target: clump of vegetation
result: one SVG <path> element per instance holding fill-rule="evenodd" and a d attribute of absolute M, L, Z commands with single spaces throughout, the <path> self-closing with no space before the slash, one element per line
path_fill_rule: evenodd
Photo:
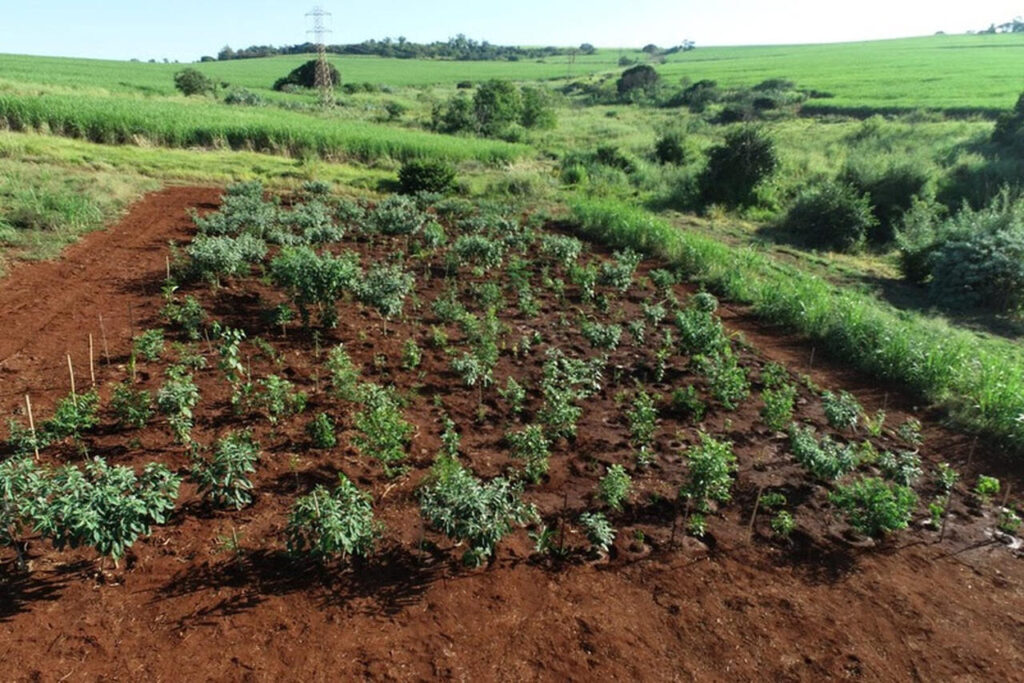
<path fill-rule="evenodd" d="M 838 394 L 826 391 L 822 396 L 823 405 L 826 418 L 832 428 L 843 430 L 855 430 L 863 410 L 856 398 L 847 392 L 841 390 Z"/>
<path fill-rule="evenodd" d="M 189 443 L 194 419 L 194 411 L 200 399 L 199 391 L 187 369 L 180 366 L 173 366 L 167 370 L 167 380 L 158 391 L 156 398 L 156 404 L 159 411 L 166 416 L 177 441 L 181 443 Z"/>
<path fill-rule="evenodd" d="M 621 464 L 612 464 L 608 469 L 605 475 L 599 482 L 598 493 L 599 498 L 612 509 L 616 511 L 621 511 L 623 502 L 627 499 L 632 486 L 632 479 Z"/>
<path fill-rule="evenodd" d="M 614 541 L 617 532 L 601 511 L 594 512 L 586 511 L 581 514 L 579 520 L 585 532 L 592 551 L 599 554 L 606 554 Z"/>
<path fill-rule="evenodd" d="M 134 390 L 129 383 L 121 383 L 114 388 L 111 399 L 110 407 L 120 425 L 138 429 L 143 428 L 153 416 L 152 397 L 148 390 Z"/>
<path fill-rule="evenodd" d="M 794 423 L 790 428 L 789 433 L 791 448 L 798 462 L 815 476 L 823 480 L 833 480 L 854 470 L 860 462 L 855 448 L 851 444 L 840 445 L 827 435 L 819 441 L 815 436 L 813 428 L 809 427 L 802 428 Z"/>
<path fill-rule="evenodd" d="M 233 432 L 217 441 L 212 459 L 208 460 L 196 457 L 191 472 L 192 478 L 198 486 L 199 493 L 219 507 L 232 507 L 238 511 L 252 503 L 252 493 L 253 485 L 248 475 L 255 473 L 255 466 L 260 456 L 259 447 L 248 432 Z"/>
<path fill-rule="evenodd" d="M 310 60 L 292 70 L 288 75 L 277 80 L 273 85 L 274 91 L 286 91 L 290 88 L 306 88 L 311 89 L 316 87 L 317 60 Z M 337 68 L 328 63 L 328 74 L 332 85 L 336 87 L 341 84 L 341 76 Z"/>
<path fill-rule="evenodd" d="M 298 498 L 292 508 L 286 532 L 288 551 L 293 554 L 310 557 L 320 561 L 339 556 L 343 560 L 349 556 L 365 558 L 372 552 L 375 540 L 380 534 L 380 525 L 374 520 L 371 495 L 362 491 L 344 474 L 339 474 L 338 484 L 333 492 L 319 485 L 308 495 Z"/>
<path fill-rule="evenodd" d="M 830 495 L 830 499 L 838 508 L 844 512 L 848 523 L 859 532 L 868 536 L 879 537 L 898 530 L 906 528 L 917 502 L 917 497 L 910 488 L 897 484 L 888 484 L 879 478 L 865 477 L 847 486 L 840 486 Z"/>
<path fill-rule="evenodd" d="M 407 194 L 416 194 L 422 192 L 446 194 L 454 189 L 456 174 L 455 169 L 447 162 L 440 160 L 413 160 L 404 163 L 399 172 L 399 186 L 402 193 Z"/>
<path fill-rule="evenodd" d="M 309 437 L 312 444 L 315 448 L 326 449 L 335 447 L 337 444 L 337 438 L 335 432 L 335 426 L 328 413 L 320 412 L 306 425 L 306 432 Z"/>
<path fill-rule="evenodd" d="M 699 445 L 690 448 L 687 453 L 689 468 L 688 482 L 680 490 L 681 495 L 693 501 L 695 509 L 701 513 L 709 511 L 708 501 L 725 502 L 730 500 L 736 459 L 732 449 L 732 443 L 718 440 L 701 431 Z"/>
<path fill-rule="evenodd" d="M 536 509 L 522 500 L 520 488 L 501 477 L 484 483 L 454 459 L 442 456 L 432 470 L 429 481 L 419 492 L 421 514 L 430 525 L 459 543 L 465 543 L 468 547 L 463 556 L 464 564 L 478 566 L 492 558 L 497 544 L 516 526 L 521 526 L 537 518 Z"/>
<path fill-rule="evenodd" d="M 539 483 L 548 470 L 549 466 L 549 442 L 540 426 L 532 425 L 506 435 L 506 440 L 509 444 L 512 456 L 525 462 L 525 476 L 533 483 Z"/>
<path fill-rule="evenodd" d="M 721 203 L 727 206 L 750 205 L 756 203 L 755 190 L 773 175 L 780 165 L 774 142 L 760 129 L 752 127 L 743 127 L 728 134 L 724 143 L 711 149 L 708 154 L 708 163 L 698 182 L 701 196 L 705 204 Z"/>
<path fill-rule="evenodd" d="M 372 456 L 381 463 L 387 476 L 394 476 L 401 471 L 401 463 L 405 458 L 405 449 L 413 429 L 411 425 L 403 419 L 399 403 L 390 391 L 376 384 L 363 384 L 359 392 L 363 408 L 354 416 L 353 421 L 358 433 L 353 439 L 353 443 L 363 454 Z"/>
<path fill-rule="evenodd" d="M 191 68 L 187 68 L 178 72 L 174 76 L 175 88 L 185 96 L 215 94 L 216 90 L 216 83 L 211 79 L 197 69 Z"/>
<path fill-rule="evenodd" d="M 858 192 L 851 185 L 837 182 L 828 182 L 810 188 L 801 193 L 785 217 L 784 227 L 810 244 L 842 251 L 852 251 L 862 246 L 877 223 L 867 196 Z"/>

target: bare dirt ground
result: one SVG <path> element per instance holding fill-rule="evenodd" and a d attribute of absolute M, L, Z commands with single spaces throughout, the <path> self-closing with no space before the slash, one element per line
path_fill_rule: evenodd
<path fill-rule="evenodd" d="M 285 453 L 301 451 L 300 434 L 283 434 L 281 451 L 259 476 L 257 502 L 239 513 L 210 510 L 187 485 L 172 522 L 138 544 L 118 570 L 86 551 L 58 553 L 35 542 L 30 574 L 0 568 L 0 669 L 7 680 L 345 680 L 349 678 L 519 680 L 1024 680 L 1024 564 L 1002 545 L 985 543 L 981 530 L 992 521 L 963 508 L 945 541 L 916 528 L 872 549 L 834 539 L 826 523 L 808 526 L 787 545 L 746 530 L 758 487 L 771 482 L 757 464 L 760 450 L 781 448 L 757 423 L 756 405 L 732 414 L 728 428 L 741 453 L 735 501 L 712 524 L 710 541 L 669 544 L 664 526 L 648 525 L 639 511 L 623 522 L 611 560 L 554 564 L 534 560 L 524 533 L 502 544 L 493 566 L 468 571 L 441 541 L 421 550 L 411 482 L 394 490 L 374 486 L 374 500 L 389 499 L 387 536 L 369 565 L 347 569 L 304 569 L 285 558 L 279 540 L 290 499 L 342 462 L 360 486 L 371 486 L 370 469 L 342 451 L 321 462 L 308 455 L 297 472 Z M 5 416 L 20 411 L 26 392 L 43 415 L 68 391 L 66 354 L 72 355 L 80 387 L 88 384 L 88 334 L 93 333 L 99 386 L 122 379 L 131 334 L 157 324 L 167 241 L 191 238 L 185 208 L 213 209 L 220 193 L 217 188 L 171 188 L 148 196 L 115 227 L 89 235 L 57 262 L 20 265 L 0 285 L 0 409 Z M 722 320 L 752 343 L 751 361 L 777 360 L 825 387 L 845 387 L 871 411 L 885 406 L 895 422 L 911 413 L 913 400 L 822 358 L 801 341 L 755 322 L 743 309 L 725 306 Z M 951 461 L 971 482 L 978 472 L 998 475 L 1019 491 L 1024 484 L 1021 471 L 995 449 L 949 432 L 927 416 L 925 459 Z M 143 431 L 131 446 L 116 432 L 98 434 L 92 448 L 124 465 L 159 461 L 188 465 L 160 427 Z M 587 415 L 576 450 L 601 457 L 601 450 L 621 447 L 598 415 Z M 553 460 L 550 483 L 582 496 L 584 458 L 569 455 Z M 209 306 L 225 319 L 246 314 L 246 294 L 226 292 Z M 496 475 L 502 462 L 482 445 L 477 470 Z M 429 410 L 412 410 L 418 429 L 436 433 Z M 426 436 L 416 465 L 429 465 L 437 436 Z M 371 320 L 344 320 L 336 335 L 343 339 Z M 467 424 L 477 404 L 471 401 L 450 407 Z M 365 365 L 379 349 L 368 343 L 352 345 Z M 649 539 L 636 548 L 625 529 L 644 529 Z M 240 552 L 223 549 L 232 532 L 240 533 Z M 392 356 L 408 331 L 398 327 L 390 341 Z M 561 495 L 549 495 L 548 510 L 561 504 Z M 428 366 L 426 384 L 441 377 Z"/>

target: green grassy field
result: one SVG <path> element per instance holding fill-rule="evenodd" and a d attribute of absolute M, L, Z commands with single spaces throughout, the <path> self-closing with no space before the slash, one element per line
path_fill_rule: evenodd
<path fill-rule="evenodd" d="M 834 97 L 813 102 L 824 109 L 936 109 L 980 111 L 1008 108 L 1024 88 L 1024 79 L 1018 66 L 1024 56 L 1024 35 L 1005 34 L 977 36 L 938 36 L 847 44 L 746 47 L 701 47 L 691 52 L 672 55 L 658 69 L 668 81 L 714 79 L 726 86 L 750 86 L 768 78 L 789 78 L 801 87 L 831 93 Z M 512 62 L 467 62 L 389 59 L 357 56 L 331 57 L 346 82 L 367 82 L 397 86 L 434 85 L 497 78 L 520 80 L 562 79 L 618 70 L 619 56 L 644 56 L 632 50 L 604 49 L 593 55 L 577 57 L 571 71 L 566 58 Z M 9 55 L 0 54 L 0 91 L 4 82 L 151 95 L 173 95 L 173 74 L 184 66 L 180 65 Z M 309 58 L 300 56 L 196 64 L 204 73 L 230 83 L 253 89 L 269 89 L 275 80 Z"/>

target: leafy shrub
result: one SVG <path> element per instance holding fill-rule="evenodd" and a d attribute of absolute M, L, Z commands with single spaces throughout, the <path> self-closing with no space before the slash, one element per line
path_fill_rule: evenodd
<path fill-rule="evenodd" d="M 162 310 L 163 315 L 171 322 L 181 326 L 189 340 L 198 341 L 201 337 L 200 333 L 203 322 L 207 319 L 207 314 L 197 299 L 189 294 L 181 304 L 175 300 L 168 302 Z"/>
<path fill-rule="evenodd" d="M 866 226 L 866 237 L 872 244 L 884 245 L 892 241 L 905 213 L 911 208 L 915 200 L 928 200 L 931 195 L 932 174 L 928 167 L 918 163 L 901 163 L 879 168 L 875 163 L 865 161 L 860 163 L 848 163 L 839 177 L 839 181 L 852 187 L 857 194 L 865 196 L 875 219 L 873 226 Z"/>
<path fill-rule="evenodd" d="M 720 352 L 707 356 L 697 356 L 694 360 L 696 368 L 707 377 L 711 394 L 726 410 L 735 410 L 741 402 L 749 396 L 750 386 L 745 369 L 739 365 L 734 355 L 727 345 Z"/>
<path fill-rule="evenodd" d="M 902 451 L 897 453 L 886 452 L 881 454 L 878 460 L 878 465 L 886 478 L 905 486 L 913 486 L 922 474 L 921 460 L 917 453 Z"/>
<path fill-rule="evenodd" d="M 551 440 L 560 437 L 573 438 L 576 434 L 576 424 L 583 411 L 575 402 L 585 398 L 600 389 L 603 358 L 589 362 L 566 358 L 558 349 L 549 349 L 541 381 L 541 392 L 545 400 L 538 414 L 539 419 L 544 425 L 546 434 Z"/>
<path fill-rule="evenodd" d="M 357 298 L 363 303 L 376 309 L 384 319 L 390 319 L 400 314 L 404 307 L 405 299 L 414 287 L 415 279 L 413 275 L 404 271 L 398 265 L 382 264 L 376 264 L 356 282 L 354 287 Z"/>
<path fill-rule="evenodd" d="M 183 368 L 179 366 L 173 366 L 167 370 L 168 379 L 158 391 L 156 398 L 156 404 L 159 411 L 166 416 L 178 442 L 185 443 L 189 442 L 194 416 L 194 410 L 200 399 L 199 391 L 190 374 Z"/>
<path fill-rule="evenodd" d="M 293 415 L 300 413 L 305 409 L 307 398 L 305 394 L 294 390 L 292 383 L 275 375 L 270 375 L 257 382 L 257 393 L 253 400 L 254 405 L 265 412 L 271 424 L 277 424 L 281 417 Z"/>
<path fill-rule="evenodd" d="M 621 338 L 622 330 L 620 326 L 613 324 L 603 324 L 596 322 L 583 320 L 580 325 L 580 331 L 582 335 L 590 344 L 594 349 L 613 350 L 618 347 Z"/>
<path fill-rule="evenodd" d="M 523 501 L 519 487 L 500 477 L 484 483 L 453 459 L 443 457 L 433 469 L 428 483 L 420 489 L 419 496 L 422 516 L 429 524 L 455 541 L 469 545 L 462 558 L 467 565 L 478 566 L 493 556 L 497 544 L 517 525 L 524 525 L 538 516 L 534 507 Z"/>
<path fill-rule="evenodd" d="M 266 254 L 267 248 L 263 240 L 247 235 L 241 235 L 235 238 L 224 236 L 211 236 L 199 234 L 185 250 L 189 260 L 185 274 L 190 278 L 204 280 L 219 286 L 222 278 L 242 276 L 248 273 L 251 264 L 262 260 Z"/>
<path fill-rule="evenodd" d="M 337 439 L 335 433 L 335 425 L 327 413 L 321 412 L 316 415 L 314 419 L 309 422 L 306 427 L 306 432 L 312 444 L 315 448 L 326 449 L 335 447 L 337 444 Z"/>
<path fill-rule="evenodd" d="M 99 424 L 98 410 L 99 406 L 99 396 L 95 389 L 85 393 L 66 397 L 58 402 L 52 417 L 42 423 L 40 427 L 41 439 L 46 442 L 56 442 L 70 437 L 77 442 L 81 440 L 82 434 Z"/>
<path fill-rule="evenodd" d="M 625 70 L 617 81 L 616 88 L 621 99 L 628 100 L 633 100 L 643 96 L 651 96 L 660 80 L 660 76 L 654 68 L 648 65 L 640 64 Z"/>
<path fill-rule="evenodd" d="M 790 445 L 794 455 L 798 462 L 816 477 L 823 480 L 833 480 L 854 470 L 859 465 L 859 457 L 854 447 L 850 445 L 839 445 L 827 434 L 819 442 L 812 427 L 802 428 L 794 423 L 789 430 Z"/>
<path fill-rule="evenodd" d="M 231 89 L 225 96 L 223 102 L 229 105 L 258 107 L 259 106 L 265 106 L 267 103 L 266 99 L 255 93 L 245 88 L 237 87 Z"/>
<path fill-rule="evenodd" d="M 614 541 L 617 532 L 601 511 L 594 512 L 586 511 L 580 514 L 579 521 L 585 532 L 592 551 L 602 554 L 607 553 Z"/>
<path fill-rule="evenodd" d="M 771 519 L 770 525 L 774 534 L 779 537 L 785 539 L 789 538 L 795 528 L 795 522 L 792 514 L 784 510 L 779 510 Z"/>
<path fill-rule="evenodd" d="M 726 502 L 730 500 L 736 460 L 731 443 L 718 440 L 701 431 L 699 445 L 690 448 L 687 452 L 689 470 L 688 481 L 680 491 L 681 495 L 693 500 L 697 512 L 706 512 L 708 508 L 708 501 Z"/>
<path fill-rule="evenodd" d="M 42 535 L 50 539 L 56 548 L 88 546 L 95 548 L 99 553 L 117 560 L 129 549 L 140 536 L 149 535 L 152 525 L 165 523 L 169 511 L 173 509 L 180 487 L 180 478 L 161 465 L 150 463 L 139 477 L 131 468 L 120 466 L 110 467 L 102 458 L 94 458 L 81 468 L 71 465 L 60 468 L 46 482 L 36 481 L 36 498 L 31 507 L 34 527 Z"/>
<path fill-rule="evenodd" d="M 343 344 L 340 344 L 329 351 L 326 366 L 331 375 L 332 383 L 332 392 L 334 396 L 343 400 L 354 401 L 359 400 L 359 389 L 360 371 L 353 363 Z"/>
<path fill-rule="evenodd" d="M 364 408 L 354 416 L 353 423 L 359 433 L 353 438 L 354 445 L 365 455 L 369 455 L 380 461 L 387 476 L 393 476 L 400 471 L 400 462 L 405 459 L 405 449 L 411 434 L 415 429 L 403 419 L 399 404 L 390 391 L 375 384 L 364 384 L 359 391 Z"/>
<path fill-rule="evenodd" d="M 672 408 L 678 413 L 685 417 L 689 417 L 698 422 L 703 419 L 707 409 L 706 405 L 701 399 L 697 390 L 694 386 L 691 385 L 684 388 L 676 389 L 673 393 L 671 399 Z"/>
<path fill-rule="evenodd" d="M 762 391 L 761 396 L 764 404 L 760 414 L 768 427 L 776 431 L 781 430 L 792 421 L 793 412 L 797 391 L 793 385 L 784 384 L 778 388 L 767 388 Z"/>
<path fill-rule="evenodd" d="M 660 136 L 655 144 L 654 155 L 656 160 L 662 164 L 681 165 L 687 162 L 687 152 L 682 134 L 677 132 L 669 132 Z"/>
<path fill-rule="evenodd" d="M 826 391 L 822 396 L 823 406 L 826 418 L 832 428 L 843 430 L 852 430 L 856 428 L 863 410 L 856 398 L 844 390 L 836 394 Z"/>
<path fill-rule="evenodd" d="M 708 106 L 719 101 L 722 96 L 718 88 L 717 82 L 710 80 L 701 80 L 690 85 L 669 100 L 668 107 L 686 106 L 694 113 L 703 113 Z"/>
<path fill-rule="evenodd" d="M 255 465 L 260 456 L 259 447 L 248 432 L 234 432 L 218 440 L 212 459 L 208 461 L 196 457 L 191 472 L 192 479 L 197 485 L 199 493 L 221 507 L 232 507 L 238 510 L 252 503 L 253 484 L 247 476 L 255 471 Z"/>
<path fill-rule="evenodd" d="M 319 484 L 309 495 L 298 498 L 292 508 L 286 532 L 288 551 L 294 554 L 308 556 L 322 561 L 334 556 L 340 556 L 343 561 L 348 556 L 367 557 L 373 548 L 375 540 L 380 535 L 380 526 L 374 521 L 371 495 L 362 491 L 343 474 L 339 474 L 338 486 L 331 492 Z"/>
<path fill-rule="evenodd" d="M 540 253 L 549 257 L 567 268 L 577 261 L 583 251 L 584 245 L 579 239 L 570 236 L 545 234 L 540 237 L 539 246 Z"/>
<path fill-rule="evenodd" d="M 318 255 L 308 247 L 283 247 L 270 264 L 270 277 L 275 285 L 286 289 L 299 310 L 304 325 L 308 327 L 310 323 L 310 306 L 318 310 L 321 324 L 326 327 L 334 327 L 337 323 L 335 304 L 345 290 L 352 287 L 360 274 L 358 255 L 350 252 L 338 257 L 328 254 Z"/>
<path fill-rule="evenodd" d="M 839 486 L 830 496 L 831 502 L 844 512 L 848 523 L 859 532 L 869 536 L 879 537 L 894 531 L 906 528 L 918 499 L 911 489 L 897 484 L 888 484 L 879 478 L 865 477 L 847 486 Z"/>
<path fill-rule="evenodd" d="M 153 362 L 158 360 L 164 348 L 164 331 L 161 329 L 150 329 L 136 336 L 133 340 L 133 352 L 136 356 L 140 356 L 147 361 Z"/>
<path fill-rule="evenodd" d="M 386 235 L 411 235 L 419 232 L 428 221 L 428 216 L 420 210 L 415 199 L 404 195 L 397 194 L 389 196 L 377 203 L 373 210 L 368 216 L 364 227 L 368 232 Z"/>
<path fill-rule="evenodd" d="M 810 188 L 801 193 L 786 215 L 784 222 L 784 227 L 813 245 L 831 248 L 841 251 L 850 251 L 860 247 L 878 222 L 873 213 L 867 196 L 855 189 L 852 185 L 836 182 L 828 182 Z"/>
<path fill-rule="evenodd" d="M 601 263 L 598 279 L 598 283 L 603 286 L 607 286 L 622 292 L 627 291 L 632 283 L 632 279 L 637 267 L 643 258 L 638 252 L 628 249 L 614 252 L 614 261 Z"/>
<path fill-rule="evenodd" d="M 505 246 L 502 242 L 491 239 L 483 235 L 462 235 L 452 244 L 450 253 L 456 265 L 476 265 L 485 269 L 490 269 L 500 267 L 505 254 Z"/>
<path fill-rule="evenodd" d="M 680 311 L 676 317 L 676 327 L 680 333 L 679 342 L 679 349 L 681 353 L 691 355 L 703 355 L 714 354 L 727 343 L 725 333 L 720 321 L 710 313 L 693 308 Z"/>
<path fill-rule="evenodd" d="M 704 203 L 722 203 L 728 206 L 748 205 L 753 203 L 756 188 L 774 174 L 780 164 L 773 141 L 757 128 L 743 127 L 728 134 L 724 144 L 711 149 L 708 154 L 708 163 L 698 182 Z"/>
<path fill-rule="evenodd" d="M 513 457 L 525 461 L 525 473 L 528 479 L 534 483 L 539 483 L 548 470 L 549 466 L 549 443 L 540 426 L 531 425 L 515 432 L 511 432 L 505 435 Z"/>
<path fill-rule="evenodd" d="M 638 389 L 633 400 L 631 408 L 627 413 L 627 418 L 629 423 L 632 443 L 636 448 L 648 447 L 653 443 L 658 414 L 653 397 L 642 389 Z"/>
<path fill-rule="evenodd" d="M 446 194 L 454 189 L 456 173 L 455 169 L 447 162 L 440 160 L 412 160 L 404 163 L 399 172 L 399 181 L 400 191 L 404 194 L 413 194 L 424 192 Z"/>
<path fill-rule="evenodd" d="M 174 76 L 175 88 L 185 96 L 199 95 L 210 93 L 214 93 L 216 89 L 216 85 L 214 81 L 198 70 L 193 68 L 188 68 L 177 72 Z"/>
<path fill-rule="evenodd" d="M 708 314 L 712 314 L 716 312 L 719 306 L 719 300 L 712 294 L 705 291 L 701 291 L 694 294 L 690 299 L 691 304 L 695 310 Z"/>
<path fill-rule="evenodd" d="M 999 493 L 1000 489 L 1000 481 L 994 477 L 984 475 L 980 475 L 976 484 L 975 492 L 983 503 L 987 503 L 992 497 Z"/>
<path fill-rule="evenodd" d="M 511 413 L 518 416 L 523 411 L 527 396 L 525 388 L 512 377 L 508 377 L 506 381 L 506 387 L 503 389 L 499 387 L 498 390 L 499 395 L 508 402 Z"/>
<path fill-rule="evenodd" d="M 604 477 L 599 481 L 598 490 L 598 497 L 613 510 L 621 511 L 623 502 L 627 499 L 632 485 L 631 478 L 622 465 L 612 464 L 608 469 Z"/>
<path fill-rule="evenodd" d="M 110 406 L 119 424 L 135 428 L 143 428 L 153 416 L 152 398 L 149 392 L 145 390 L 133 390 L 129 383 L 120 383 L 113 390 Z"/>

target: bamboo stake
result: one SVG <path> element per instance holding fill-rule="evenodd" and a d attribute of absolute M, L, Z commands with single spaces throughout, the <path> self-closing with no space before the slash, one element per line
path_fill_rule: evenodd
<path fill-rule="evenodd" d="M 105 327 L 102 314 L 99 314 L 99 320 L 101 331 L 101 337 L 103 345 L 104 354 L 108 367 L 111 363 L 109 349 L 106 335 L 105 331 Z"/>
<path fill-rule="evenodd" d="M 75 383 L 75 377 L 73 368 L 72 361 L 70 354 L 67 354 L 67 361 L 70 379 L 71 391 L 72 399 L 75 406 L 77 409 L 77 399 Z"/>
<path fill-rule="evenodd" d="M 169 257 L 165 255 L 166 278 L 169 282 L 171 279 L 171 270 L 170 266 Z"/>
<path fill-rule="evenodd" d="M 748 543 L 753 537 L 754 526 L 764 488 L 763 486 L 759 488 L 758 493 L 748 527 Z"/>
<path fill-rule="evenodd" d="M 91 382 L 92 387 L 95 388 L 96 384 L 94 361 L 94 343 L 93 336 L 90 332 L 88 336 L 89 344 L 89 362 Z"/>
<path fill-rule="evenodd" d="M 33 413 L 30 398 L 26 393 L 25 398 L 30 429 L 32 436 L 36 462 L 39 458 L 39 452 L 38 443 L 34 421 Z"/>

